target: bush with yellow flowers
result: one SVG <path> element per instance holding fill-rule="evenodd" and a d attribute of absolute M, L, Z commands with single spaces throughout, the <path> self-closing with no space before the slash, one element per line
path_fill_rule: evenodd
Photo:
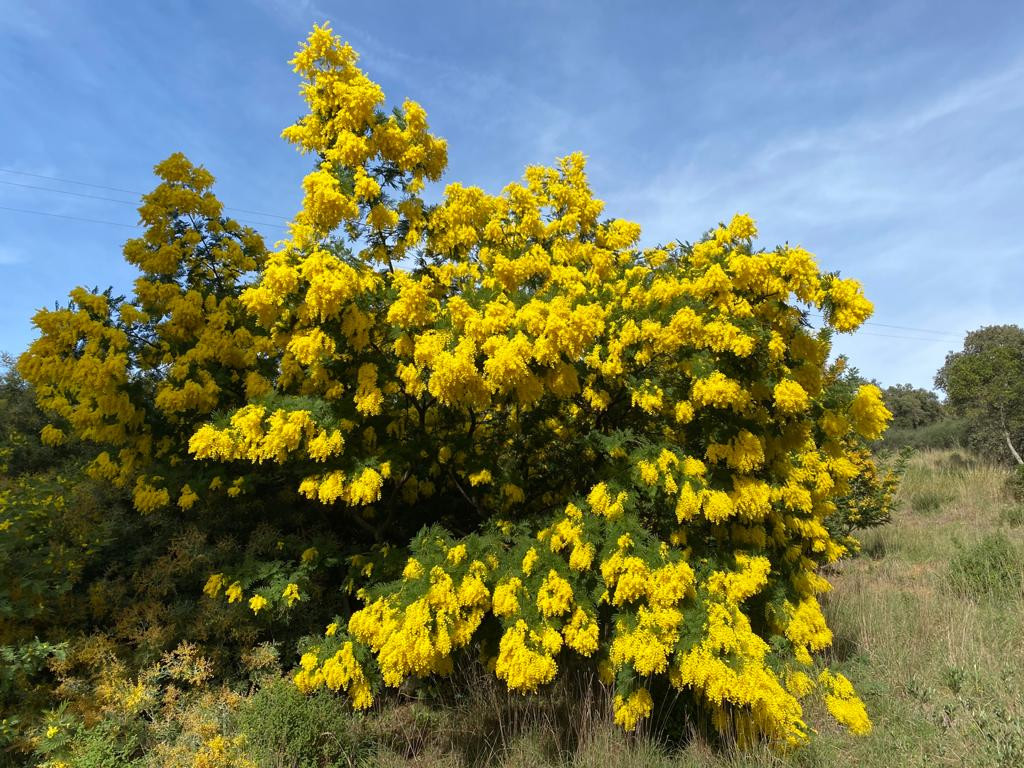
<path fill-rule="evenodd" d="M 860 553 L 860 544 L 856 532 L 890 523 L 895 503 L 895 497 L 910 457 L 910 451 L 905 449 L 897 453 L 880 449 L 879 440 L 865 437 L 855 430 L 843 437 L 842 443 L 846 458 L 857 468 L 842 491 L 833 499 L 835 508 L 823 521 L 833 539 L 847 549 L 850 556 Z M 832 397 L 848 400 L 854 397 L 859 389 L 867 383 L 854 368 L 849 367 L 845 357 L 840 356 L 826 371 L 826 389 Z"/>
<path fill-rule="evenodd" d="M 148 233 L 125 248 L 126 257 L 144 272 L 128 302 L 78 288 L 70 307 L 36 315 L 41 334 L 19 365 L 53 420 L 44 435 L 54 443 L 68 436 L 98 446 L 89 472 L 125 490 L 142 516 L 187 519 L 208 538 L 231 529 L 255 537 L 254 545 L 226 547 L 194 586 L 196 594 L 264 630 L 307 621 L 295 685 L 343 692 L 359 710 L 397 689 L 479 657 L 512 692 L 536 693 L 571 665 L 592 665 L 614 690 L 615 720 L 629 730 L 653 713 L 657 689 L 666 685 L 691 697 L 721 731 L 792 746 L 808 739 L 800 700 L 818 694 L 836 718 L 858 734 L 872 726 L 847 678 L 816 667 L 813 655 L 832 642 L 817 597 L 830 588 L 820 569 L 848 551 L 826 525 L 870 459 L 856 447 L 881 435 L 890 416 L 876 386 L 838 387 L 828 365 L 831 334 L 853 332 L 873 310 L 856 281 L 823 271 L 802 247 L 755 248 L 755 221 L 739 214 L 693 243 L 641 248 L 639 225 L 605 216 L 587 181 L 583 154 L 566 156 L 553 167 L 532 167 L 497 194 L 451 182 L 433 205 L 423 195 L 446 166 L 446 142 L 430 134 L 424 109 L 410 100 L 388 114 L 381 89 L 357 67 L 357 55 L 326 27 L 316 27 L 292 61 L 309 111 L 282 135 L 315 160 L 287 237 L 267 256 L 255 235 L 223 217 L 206 172 L 176 155 L 156 168 L 164 182 L 141 209 Z M 806 319 L 809 309 L 823 312 L 825 329 L 814 331 Z"/>
<path fill-rule="evenodd" d="M 199 643 L 221 679 L 232 672 L 240 655 L 268 636 L 289 644 L 336 612 L 338 605 L 309 599 L 324 593 L 324 584 L 310 579 L 312 543 L 304 526 L 317 526 L 316 515 L 289 516 L 289 501 L 296 493 L 265 473 L 193 461 L 187 450 L 188 437 L 215 411 L 239 407 L 269 386 L 262 375 L 274 371 L 275 358 L 260 347 L 260 333 L 237 300 L 266 256 L 260 236 L 225 217 L 212 191 L 213 176 L 176 153 L 155 167 L 160 183 L 139 209 L 146 234 L 125 244 L 125 259 L 142 270 L 129 297 L 77 287 L 68 305 L 38 312 L 34 320 L 41 333 L 14 369 L 4 369 L 0 389 L 0 559 L 5 565 L 0 583 L 0 748 L 24 752 L 49 705 L 64 704 L 66 715 L 90 722 L 103 715 L 104 686 L 111 675 L 134 677 L 182 642 Z M 210 576 L 229 566 L 238 577 L 252 570 L 281 593 L 303 587 L 304 602 L 287 610 L 263 610 L 256 596 L 238 604 L 236 579 L 215 590 Z M 331 559 L 334 542 L 328 535 L 315 564 L 323 579 L 344 578 L 350 566 Z"/>

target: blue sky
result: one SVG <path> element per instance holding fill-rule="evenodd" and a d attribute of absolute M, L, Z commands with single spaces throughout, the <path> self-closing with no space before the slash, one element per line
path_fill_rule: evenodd
<path fill-rule="evenodd" d="M 152 188 L 151 166 L 178 149 L 218 176 L 217 194 L 226 205 L 275 215 L 234 214 L 252 221 L 273 242 L 300 201 L 300 181 L 310 164 L 278 136 L 303 109 L 287 60 L 313 23 L 326 20 L 362 54 L 361 65 L 395 104 L 408 96 L 425 105 L 433 131 L 449 139 L 449 179 L 497 191 L 531 165 L 580 149 L 590 157 L 591 183 L 610 214 L 639 221 L 647 243 L 692 239 L 739 210 L 757 218 L 765 247 L 786 241 L 808 247 L 825 267 L 862 280 L 877 309 L 871 325 L 835 344 L 865 374 L 884 382 L 930 387 L 934 372 L 967 330 L 993 323 L 1024 323 L 1024 124 L 1024 2 L 607 2 L 374 3 L 262 1 L 224 3 L 0 1 L 0 303 L 0 349 L 18 354 L 34 336 L 29 317 L 79 284 L 127 289 L 133 277 L 119 250 L 136 219 L 134 205 L 33 189 L 41 187 L 132 202 L 134 194 L 40 179 L 49 176 L 135 192 Z M 93 219 L 96 223 L 18 212 L 11 208 Z"/>

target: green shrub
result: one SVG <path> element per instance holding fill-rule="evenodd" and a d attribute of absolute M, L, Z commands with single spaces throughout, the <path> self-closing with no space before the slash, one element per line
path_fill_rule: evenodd
<path fill-rule="evenodd" d="M 1008 490 L 1015 500 L 1024 502 L 1024 466 L 1018 466 L 1011 475 L 1007 482 Z"/>
<path fill-rule="evenodd" d="M 302 694 L 289 680 L 279 679 L 262 688 L 245 702 L 239 713 L 238 724 L 245 737 L 246 752 L 259 768 L 346 768 L 352 765 L 369 750 L 369 739 L 363 716 L 353 714 L 344 700 L 325 691 L 308 696 Z"/>
<path fill-rule="evenodd" d="M 999 523 L 1012 527 L 1019 527 L 1024 525 L 1024 504 L 1005 508 L 1001 512 L 999 518 Z"/>
<path fill-rule="evenodd" d="M 950 418 L 945 418 L 937 422 L 914 428 L 901 428 L 894 426 L 887 431 L 881 444 L 885 450 L 897 450 L 908 448 L 915 450 L 930 450 L 955 449 L 965 444 L 966 435 L 964 422 L 958 419 Z"/>
<path fill-rule="evenodd" d="M 863 446 L 851 445 L 846 455 L 857 469 L 856 475 L 850 480 L 848 492 L 836 499 L 836 511 L 826 518 L 825 525 L 834 538 L 845 546 L 851 556 L 861 552 L 861 541 L 854 533 L 872 529 L 889 523 L 897 491 L 905 473 L 910 456 L 910 451 L 902 451 L 897 455 L 884 460 L 877 459 L 869 449 Z"/>
<path fill-rule="evenodd" d="M 968 546 L 957 544 L 958 551 L 950 564 L 948 579 L 949 586 L 955 594 L 973 598 L 996 597 L 1020 597 L 1024 588 L 1024 554 L 1002 533 L 993 533 Z"/>
<path fill-rule="evenodd" d="M 77 768 L 135 768 L 142 765 L 141 756 L 141 744 L 137 733 L 123 727 L 113 721 L 105 720 L 94 727 L 83 731 L 75 749 L 73 765 Z"/>

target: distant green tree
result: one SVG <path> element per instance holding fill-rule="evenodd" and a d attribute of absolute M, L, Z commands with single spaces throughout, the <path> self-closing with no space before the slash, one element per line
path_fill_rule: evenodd
<path fill-rule="evenodd" d="M 1024 448 L 1024 329 L 1015 325 L 986 326 L 968 334 L 965 339 L 963 350 L 949 354 L 935 378 L 935 385 L 946 393 L 948 406 L 968 423 L 970 442 L 985 453 L 1012 458 L 1018 464 L 1024 465 L 1021 453 Z"/>
<path fill-rule="evenodd" d="M 887 408 L 894 414 L 890 429 L 914 429 L 938 422 L 945 415 L 943 405 L 936 393 L 922 388 L 916 388 L 909 384 L 900 384 L 884 388 L 883 395 Z"/>

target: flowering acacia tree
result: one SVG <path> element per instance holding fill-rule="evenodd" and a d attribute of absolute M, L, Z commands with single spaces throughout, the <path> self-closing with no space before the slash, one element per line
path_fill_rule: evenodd
<path fill-rule="evenodd" d="M 42 334 L 19 359 L 19 370 L 34 386 L 39 405 L 60 420 L 43 428 L 43 441 L 60 445 L 69 431 L 78 439 L 104 447 L 88 469 L 93 476 L 132 489 L 136 509 L 147 513 L 173 502 L 186 511 L 199 499 L 192 487 L 200 470 L 181 449 L 181 441 L 216 410 L 236 407 L 270 386 L 258 371 L 273 369 L 265 348 L 237 299 L 244 276 L 262 266 L 266 252 L 259 234 L 222 216 L 222 206 L 212 193 L 213 178 L 204 168 L 197 168 L 177 153 L 154 168 L 162 183 L 144 198 L 138 213 L 147 228 L 143 237 L 126 242 L 124 258 L 141 270 L 131 301 L 79 287 L 72 291 L 69 306 L 39 311 L 33 321 Z"/>
<path fill-rule="evenodd" d="M 36 318 L 44 333 L 21 366 L 48 406 L 78 433 L 109 427 L 102 440 L 143 447 L 120 453 L 111 477 L 132 478 L 138 509 L 214 504 L 225 483 L 241 499 L 268 479 L 298 495 L 288 503 L 334 529 L 331 557 L 311 546 L 300 557 L 309 574 L 342 556 L 354 567 L 345 586 L 358 599 L 308 645 L 295 680 L 302 689 L 346 690 L 355 708 L 369 707 L 382 689 L 448 671 L 472 649 L 512 691 L 535 692 L 570 664 L 593 663 L 615 691 L 615 720 L 629 730 L 652 712 L 651 681 L 661 678 L 709 708 L 721 730 L 795 745 L 807 739 L 800 700 L 817 691 L 835 717 L 859 734 L 871 728 L 866 712 L 844 676 L 815 670 L 812 654 L 832 641 L 816 597 L 830 587 L 818 569 L 846 552 L 824 524 L 867 459 L 850 455 L 859 438 L 876 439 L 889 418 L 877 387 L 837 388 L 827 365 L 831 332 L 853 332 L 872 310 L 856 282 L 820 271 L 810 253 L 797 247 L 756 250 L 754 221 L 740 214 L 696 244 L 640 249 L 638 224 L 608 218 L 587 184 L 582 154 L 570 155 L 553 168 L 533 167 L 498 195 L 451 183 L 435 207 L 420 195 L 445 170 L 446 142 L 429 134 L 424 109 L 411 101 L 387 115 L 382 91 L 356 67 L 356 53 L 325 28 L 317 27 L 293 60 L 310 111 L 283 135 L 318 161 L 304 182 L 305 199 L 278 251 L 235 272 L 259 269 L 252 285 L 234 284 L 232 309 L 212 344 L 163 345 L 155 368 L 122 359 L 126 332 L 108 319 L 108 301 L 84 294 L 66 319 Z M 266 615 L 312 598 L 300 578 L 281 587 L 278 574 L 250 563 L 227 565 L 207 581 L 206 594 Z M 53 383 L 80 376 L 81 343 L 104 375 L 92 402 Z M 808 307 L 824 312 L 827 329 L 814 333 L 805 319 Z M 220 350 L 181 368 L 177 363 L 198 347 Z M 185 467 L 204 483 L 181 481 L 161 466 Z M 197 311 L 216 314 L 217 304 L 175 296 Z M 143 384 L 150 409 L 141 414 L 130 393 Z M 149 427 L 154 413 L 188 441 Z"/>

